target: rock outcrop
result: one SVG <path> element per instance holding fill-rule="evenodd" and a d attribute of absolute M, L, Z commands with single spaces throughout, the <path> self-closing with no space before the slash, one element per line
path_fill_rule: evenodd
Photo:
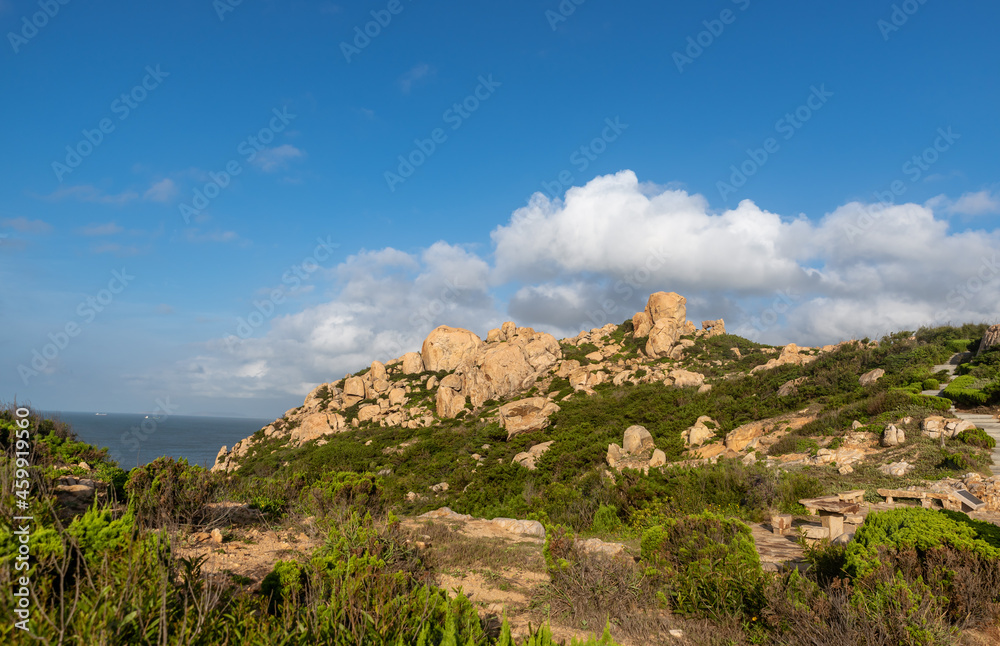
<path fill-rule="evenodd" d="M 885 428 L 881 440 L 882 447 L 894 447 L 905 443 L 905 432 L 893 424 L 888 424 Z"/>
<path fill-rule="evenodd" d="M 877 382 L 885 373 L 884 369 L 877 368 L 863 374 L 859 379 L 859 384 L 866 387 Z"/>
<path fill-rule="evenodd" d="M 665 454 L 655 446 L 655 442 L 648 430 L 640 425 L 634 425 L 626 429 L 623 438 L 623 445 L 613 444 L 609 445 L 606 458 L 610 467 L 619 471 L 626 468 L 643 470 L 648 473 L 648 469 L 663 466 L 666 462 Z"/>
<path fill-rule="evenodd" d="M 420 355 L 422 359 L 424 370 L 433 372 L 440 371 L 454 371 L 461 362 L 474 353 L 484 344 L 481 338 L 469 330 L 442 325 L 432 331 L 423 342 Z"/>
<path fill-rule="evenodd" d="M 654 358 L 667 357 L 684 332 L 686 321 L 686 299 L 678 294 L 671 292 L 657 292 L 649 296 L 645 310 L 646 316 L 653 326 L 649 330 L 647 343 L 645 349 L 647 355 Z"/>
<path fill-rule="evenodd" d="M 989 326 L 986 331 L 977 351 L 977 356 L 982 355 L 985 351 L 994 346 L 1000 344 L 1000 324 Z"/>
<path fill-rule="evenodd" d="M 764 370 L 768 370 L 777 367 L 790 364 L 797 365 L 805 365 L 815 360 L 818 355 L 802 354 L 809 348 L 801 348 L 794 343 L 790 343 L 783 348 L 778 358 L 769 360 L 764 364 L 755 367 L 749 372 L 752 374 Z"/>
<path fill-rule="evenodd" d="M 699 446 L 703 445 L 706 441 L 715 437 L 715 431 L 718 427 L 718 423 L 708 416 L 700 416 L 694 425 L 693 425 L 681 433 L 686 447 Z"/>
<path fill-rule="evenodd" d="M 559 410 L 559 406 L 544 397 L 533 397 L 510 402 L 501 406 L 499 412 L 501 423 L 508 434 L 508 439 L 520 434 L 540 430 L 548 426 L 550 416 Z"/>
<path fill-rule="evenodd" d="M 704 338 L 711 338 L 717 336 L 725 335 L 726 331 L 724 321 L 723 319 L 718 319 L 716 320 L 710 320 L 702 321 L 702 329 Z"/>
<path fill-rule="evenodd" d="M 947 439 L 953 438 L 963 431 L 975 428 L 975 424 L 966 420 L 955 418 L 946 418 L 942 416 L 931 416 L 921 422 L 921 430 L 923 435 L 933 439 L 939 439 L 943 436 Z"/>

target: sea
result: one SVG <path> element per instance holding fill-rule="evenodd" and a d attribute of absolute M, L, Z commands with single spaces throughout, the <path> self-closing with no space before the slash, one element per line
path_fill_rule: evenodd
<path fill-rule="evenodd" d="M 46 412 L 45 416 L 69 424 L 80 440 L 99 447 L 108 447 L 110 456 L 124 469 L 144 465 L 162 456 L 188 460 L 188 464 L 197 464 L 209 468 L 213 466 L 220 447 L 224 445 L 231 448 L 235 443 L 271 423 L 274 419 L 262 419 L 200 416 L 127 414 L 82 412 Z"/>

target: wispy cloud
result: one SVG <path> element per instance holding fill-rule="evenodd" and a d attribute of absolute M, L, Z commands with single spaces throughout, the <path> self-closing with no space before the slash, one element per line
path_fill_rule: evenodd
<path fill-rule="evenodd" d="M 96 244 L 91 247 L 90 251 L 95 254 L 110 254 L 122 257 L 139 255 L 142 251 L 139 247 L 108 242 Z"/>
<path fill-rule="evenodd" d="M 233 231 L 225 231 L 219 230 L 206 232 L 196 228 L 184 229 L 184 237 L 188 242 L 197 243 L 234 243 L 243 246 L 247 246 L 251 243 Z"/>
<path fill-rule="evenodd" d="M 306 156 L 303 151 L 290 144 L 283 144 L 283 145 L 271 148 L 266 148 L 262 150 L 257 154 L 252 163 L 265 172 L 269 173 L 286 168 L 291 160 L 300 158 Z"/>
<path fill-rule="evenodd" d="M 416 82 L 433 75 L 434 69 L 429 65 L 425 63 L 420 63 L 412 68 L 398 79 L 398 84 L 401 91 L 405 94 L 409 94 Z"/>
<path fill-rule="evenodd" d="M 156 182 L 144 193 L 143 198 L 147 200 L 158 202 L 169 202 L 177 195 L 177 187 L 174 181 L 169 178 L 165 178 Z"/>
<path fill-rule="evenodd" d="M 958 200 L 948 206 L 946 210 L 949 214 L 970 215 L 974 216 L 1000 213 L 1000 199 L 994 194 L 987 190 L 977 192 L 967 193 L 960 196 Z"/>
<path fill-rule="evenodd" d="M 71 199 L 82 202 L 106 204 L 124 204 L 139 198 L 138 192 L 128 191 L 117 194 L 107 194 L 92 185 L 63 186 L 47 196 L 41 196 L 48 201 L 60 201 Z"/>
<path fill-rule="evenodd" d="M 122 232 L 123 228 L 114 222 L 107 222 L 109 223 L 97 224 L 92 224 L 78 229 L 79 233 L 85 236 L 104 236 L 113 235 Z"/>
<path fill-rule="evenodd" d="M 41 220 L 30 220 L 25 217 L 17 217 L 0 220 L 0 226 L 13 229 L 21 233 L 36 234 L 41 234 L 48 233 L 53 228 L 49 224 Z"/>

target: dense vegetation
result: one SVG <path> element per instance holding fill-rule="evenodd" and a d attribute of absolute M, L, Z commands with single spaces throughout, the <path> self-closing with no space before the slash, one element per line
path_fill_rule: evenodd
<path fill-rule="evenodd" d="M 807 410 L 816 418 L 767 449 L 774 456 L 839 446 L 857 420 L 863 429 L 879 431 L 886 423 L 938 414 L 952 402 L 918 393 L 943 378 L 932 367 L 977 344 L 984 326 L 923 329 L 843 346 L 808 363 L 748 373 L 767 359 L 760 345 L 729 335 L 696 339 L 687 361 L 711 379 L 710 393 L 651 384 L 599 385 L 594 396 L 573 395 L 566 379 L 551 382 L 561 407 L 544 433 L 508 437 L 493 417 L 497 401 L 427 428 L 407 429 L 366 425 L 298 447 L 262 440 L 230 475 L 163 458 L 126 472 L 108 459 L 107 452 L 78 441 L 60 423 L 30 415 L 33 512 L 32 627 L 41 640 L 74 644 L 395 644 L 450 645 L 515 644 L 504 618 L 480 616 L 469 599 L 434 586 L 435 563 L 410 542 L 397 518 L 444 506 L 479 517 L 533 518 L 546 525 L 545 559 L 551 582 L 541 603 L 556 616 L 604 634 L 588 643 L 613 644 L 612 634 L 635 640 L 659 638 L 681 617 L 692 639 L 700 643 L 949 644 L 961 630 L 1000 621 L 1000 528 L 959 514 L 916 509 L 871 514 L 850 545 L 822 545 L 807 552 L 810 568 L 805 574 L 764 572 L 748 525 L 778 513 L 801 513 L 800 499 L 849 489 L 900 486 L 986 467 L 994 440 L 978 429 L 941 443 L 914 434 L 895 454 L 918 466 L 908 478 L 888 478 L 866 464 L 843 476 L 831 465 L 779 470 L 735 460 L 611 474 L 604 455 L 628 425 L 643 424 L 671 462 L 687 458 L 680 433 L 705 414 L 717 422 L 717 438 L 745 423 Z M 323 544 L 307 554 L 279 560 L 252 592 L 236 578 L 206 576 L 202 560 L 177 557 L 178 536 L 221 525 L 214 504 L 244 502 L 264 527 L 310 519 Z M 0 532 L 0 583 L 12 590 L 17 537 L 13 536 L 16 416 L 11 406 L 0 412 L 4 525 Z M 945 394 L 969 406 L 992 402 L 1000 369 L 1000 352 L 994 349 L 967 363 Z M 54 490 L 56 477 L 85 476 L 106 482 L 92 508 L 74 513 L 60 504 Z M 575 539 L 581 535 L 623 540 L 641 549 L 639 562 L 583 552 Z M 514 455 L 543 440 L 555 440 L 533 471 L 511 461 Z M 642 346 L 626 321 L 616 332 L 627 356 Z M 860 386 L 858 376 L 879 367 L 886 375 L 873 385 Z M 552 644 L 545 626 L 534 629 L 525 644 Z M 6 644 L 25 637 L 9 621 L 0 630 Z M 584 364 L 593 348 L 568 346 L 564 351 Z M 4 594 L 0 611 L 13 617 L 15 598 Z M 447 491 L 429 492 L 441 481 L 449 484 Z M 796 388 L 779 395 L 782 386 L 794 381 Z M 432 395 L 415 388 L 414 398 Z"/>

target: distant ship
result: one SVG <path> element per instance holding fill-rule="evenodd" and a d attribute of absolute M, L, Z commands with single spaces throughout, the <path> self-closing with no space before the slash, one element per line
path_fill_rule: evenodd
<path fill-rule="evenodd" d="M 106 413 L 95 413 L 96 416 L 105 416 L 108 414 Z"/>

